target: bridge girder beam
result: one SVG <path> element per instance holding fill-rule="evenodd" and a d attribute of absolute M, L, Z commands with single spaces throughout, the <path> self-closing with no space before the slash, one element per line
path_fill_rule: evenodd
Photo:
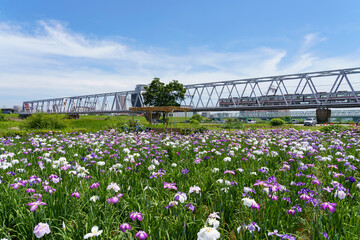
<path fill-rule="evenodd" d="M 181 102 L 182 106 L 189 107 L 193 107 L 195 111 L 238 111 L 261 110 L 288 109 L 344 108 L 360 107 L 360 89 L 356 89 L 351 81 L 353 76 L 360 77 L 360 68 L 352 68 L 350 69 L 344 69 L 303 73 L 246 79 L 184 85 L 187 91 L 185 100 Z M 134 91 L 128 91 L 87 95 L 61 98 L 27 101 L 23 103 L 23 111 L 28 113 L 37 112 L 64 113 L 74 112 L 91 113 L 98 113 L 102 112 L 115 113 L 126 112 L 130 107 L 139 106 L 143 106 L 143 98 L 141 93 L 142 89 L 137 87 Z M 326 80 L 326 85 L 331 87 L 330 91 L 325 92 L 319 84 L 325 78 L 331 80 Z M 347 87 L 346 96 L 339 97 L 342 92 L 341 87 Z"/>

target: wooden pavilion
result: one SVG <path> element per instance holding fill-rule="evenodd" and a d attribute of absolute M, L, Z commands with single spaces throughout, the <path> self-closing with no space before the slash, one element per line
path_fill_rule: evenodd
<path fill-rule="evenodd" d="M 178 112 L 185 112 L 185 135 L 186 133 L 186 124 L 187 112 L 193 110 L 190 108 L 181 107 L 171 106 L 164 106 L 160 107 L 132 107 L 128 109 L 131 111 L 132 111 L 132 121 L 134 126 L 134 113 L 137 112 L 147 112 L 149 115 L 150 121 L 150 129 L 152 129 L 152 113 L 155 112 L 165 112 L 167 117 L 169 113 Z M 171 122 L 170 133 L 172 133 L 173 122 L 172 119 L 172 113 L 171 116 Z"/>

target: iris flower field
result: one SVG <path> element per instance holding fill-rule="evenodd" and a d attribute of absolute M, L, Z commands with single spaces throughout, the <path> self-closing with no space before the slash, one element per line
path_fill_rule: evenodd
<path fill-rule="evenodd" d="M 150 239 L 154 240 L 173 239 L 197 239 L 201 240 L 238 239 L 360 239 L 360 162 L 359 134 L 356 129 L 341 132 L 323 133 L 318 131 L 287 129 L 253 130 L 243 131 L 210 131 L 190 135 L 160 134 L 151 132 L 119 133 L 113 130 L 93 133 L 77 133 L 16 136 L 0 139 L 0 239 Z"/>

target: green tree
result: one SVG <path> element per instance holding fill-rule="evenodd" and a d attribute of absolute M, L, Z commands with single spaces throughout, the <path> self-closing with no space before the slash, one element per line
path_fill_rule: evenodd
<path fill-rule="evenodd" d="M 144 100 L 144 105 L 157 106 L 180 106 L 179 102 L 185 99 L 185 95 L 186 91 L 182 84 L 175 80 L 167 84 L 162 83 L 159 78 L 155 78 L 145 89 L 146 90 L 143 94 Z"/>
<path fill-rule="evenodd" d="M 283 120 L 287 123 L 290 123 L 292 119 L 291 116 L 285 116 Z"/>
<path fill-rule="evenodd" d="M 145 87 L 145 92 L 143 93 L 144 101 L 145 105 L 161 107 L 162 106 L 180 106 L 180 102 L 185 99 L 186 90 L 181 83 L 179 83 L 176 79 L 167 84 L 162 83 L 159 78 L 154 78 L 154 80 L 148 85 L 150 86 Z M 163 123 L 167 122 L 165 112 L 163 112 Z"/>

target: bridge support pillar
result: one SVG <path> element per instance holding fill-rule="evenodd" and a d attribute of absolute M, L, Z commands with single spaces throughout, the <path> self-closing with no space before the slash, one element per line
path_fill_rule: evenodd
<path fill-rule="evenodd" d="M 329 122 L 329 120 L 331 116 L 331 110 L 326 108 L 320 108 L 316 109 L 316 111 L 317 123 L 325 123 Z"/>

